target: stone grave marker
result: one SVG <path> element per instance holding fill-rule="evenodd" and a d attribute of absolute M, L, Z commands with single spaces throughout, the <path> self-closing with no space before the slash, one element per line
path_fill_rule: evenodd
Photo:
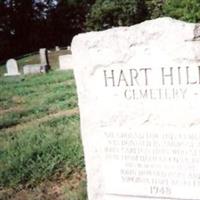
<path fill-rule="evenodd" d="M 155 20 L 147 21 L 131 27 L 120 27 L 98 32 L 92 32 L 78 35 L 73 38 L 72 51 L 79 102 L 81 122 L 81 131 L 85 157 L 88 186 L 88 200 L 200 200 L 200 44 L 199 25 L 179 21 L 169 18 L 160 18 Z"/>
<path fill-rule="evenodd" d="M 40 64 L 30 64 L 23 66 L 23 71 L 25 75 L 31 74 L 44 73 L 48 72 L 48 71 L 50 68 L 48 57 L 48 53 L 47 49 L 43 48 L 39 50 L 40 62 Z"/>
<path fill-rule="evenodd" d="M 59 46 L 55 46 L 55 51 L 60 51 L 60 47 Z"/>
<path fill-rule="evenodd" d="M 48 52 L 46 48 L 41 48 L 39 51 L 40 57 L 40 61 L 42 66 L 46 66 L 46 68 L 50 69 L 49 61 L 48 56 Z"/>
<path fill-rule="evenodd" d="M 7 73 L 3 75 L 8 76 L 13 76 L 20 75 L 19 71 L 18 70 L 18 65 L 16 60 L 14 59 L 9 59 L 6 64 Z"/>
<path fill-rule="evenodd" d="M 68 70 L 73 69 L 73 62 L 72 55 L 61 55 L 63 56 L 59 56 L 59 62 L 60 70 Z"/>
<path fill-rule="evenodd" d="M 40 64 L 29 64 L 31 65 L 27 65 L 23 66 L 23 71 L 25 75 L 30 74 L 45 73 L 46 73 L 47 70 L 46 67 Z"/>

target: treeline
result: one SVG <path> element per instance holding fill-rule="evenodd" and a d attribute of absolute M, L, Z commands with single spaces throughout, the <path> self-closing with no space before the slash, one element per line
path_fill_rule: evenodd
<path fill-rule="evenodd" d="M 115 26 L 129 26 L 144 21 L 144 20 L 156 18 L 162 16 L 169 16 L 191 22 L 200 22 L 200 0 L 0 0 L 0 60 L 5 60 L 8 58 L 35 51 L 42 47 L 52 48 L 57 45 L 60 46 L 66 46 L 70 44 L 73 36 L 78 33 L 88 31 L 106 29 Z"/>

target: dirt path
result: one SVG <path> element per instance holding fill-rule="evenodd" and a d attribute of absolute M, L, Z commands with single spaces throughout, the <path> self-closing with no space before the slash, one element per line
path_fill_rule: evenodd
<path fill-rule="evenodd" d="M 79 114 L 79 109 L 77 108 L 73 108 L 75 109 L 60 111 L 56 113 L 50 114 L 44 117 L 37 119 L 32 120 L 25 123 L 25 122 L 9 128 L 5 129 L 5 132 L 18 131 L 19 131 L 29 126 L 35 126 L 39 124 L 40 123 L 46 122 L 51 119 L 60 117 L 65 116 L 70 116 L 74 115 Z"/>
<path fill-rule="evenodd" d="M 18 107 L 12 107 L 8 109 L 3 110 L 5 109 L 3 109 L 1 110 L 0 108 L 0 115 L 8 114 L 6 113 L 13 112 L 19 112 L 25 110 L 20 106 L 16 106 Z"/>
<path fill-rule="evenodd" d="M 71 174 L 67 177 L 64 177 L 64 174 L 61 174 L 60 177 L 55 177 L 55 179 L 53 180 L 46 180 L 43 182 L 34 187 L 22 188 L 21 190 L 17 191 L 13 189 L 9 189 L 1 191 L 0 192 L 0 199 L 17 200 L 62 200 L 81 199 L 77 197 L 84 195 L 82 194 L 86 192 L 86 190 L 85 185 L 82 184 L 86 182 L 86 175 L 84 170 L 76 170 Z"/>

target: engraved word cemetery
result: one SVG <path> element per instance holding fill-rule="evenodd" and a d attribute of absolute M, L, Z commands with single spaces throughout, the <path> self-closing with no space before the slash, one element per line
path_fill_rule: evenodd
<path fill-rule="evenodd" d="M 155 77 L 153 70 L 153 68 L 142 68 L 138 69 L 133 68 L 126 70 L 122 69 L 118 71 L 112 70 L 104 70 L 104 74 L 105 84 L 106 87 L 119 87 L 124 85 L 129 88 L 124 90 L 124 97 L 128 100 L 151 99 L 173 99 L 180 98 L 184 99 L 187 93 L 187 89 L 182 86 L 187 85 L 200 84 L 200 66 L 195 67 L 191 68 L 187 66 L 188 67 L 172 67 L 168 68 L 164 67 L 156 70 L 160 70 L 160 80 L 158 76 L 157 82 L 157 86 L 161 87 L 157 88 L 150 87 L 153 82 L 153 77 Z M 173 86 L 174 85 L 181 85 L 181 87 L 169 87 L 169 85 Z M 141 89 L 142 86 L 146 88 Z M 159 77 L 159 72 L 157 72 L 157 73 Z M 136 86 L 139 89 L 135 89 Z M 192 74 L 192 70 L 194 71 Z"/>
<path fill-rule="evenodd" d="M 72 43 L 72 53 L 78 94 L 81 122 L 81 132 L 85 158 L 89 200 L 193 200 L 200 200 L 200 25 L 180 21 L 169 18 L 159 18 L 159 19 L 147 21 L 131 27 L 120 27 L 98 32 L 90 32 L 75 36 Z"/>

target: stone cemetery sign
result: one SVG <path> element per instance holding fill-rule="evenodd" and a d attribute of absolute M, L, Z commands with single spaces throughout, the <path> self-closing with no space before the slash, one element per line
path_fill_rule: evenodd
<path fill-rule="evenodd" d="M 6 72 L 5 76 L 13 76 L 20 75 L 19 70 L 18 72 L 18 68 L 17 61 L 14 59 L 9 59 L 6 64 L 7 74 Z"/>
<path fill-rule="evenodd" d="M 81 121 L 81 130 L 85 156 L 88 185 L 88 194 L 89 200 L 174 200 L 200 200 L 200 25 L 192 24 L 167 18 L 154 19 L 131 27 L 121 27 L 99 32 L 92 32 L 78 35 L 72 41 L 72 54 L 75 65 L 74 69 L 78 92 Z"/>
<path fill-rule="evenodd" d="M 73 69 L 73 62 L 72 55 L 61 55 L 63 56 L 59 56 L 59 62 L 60 70 L 68 70 Z"/>

